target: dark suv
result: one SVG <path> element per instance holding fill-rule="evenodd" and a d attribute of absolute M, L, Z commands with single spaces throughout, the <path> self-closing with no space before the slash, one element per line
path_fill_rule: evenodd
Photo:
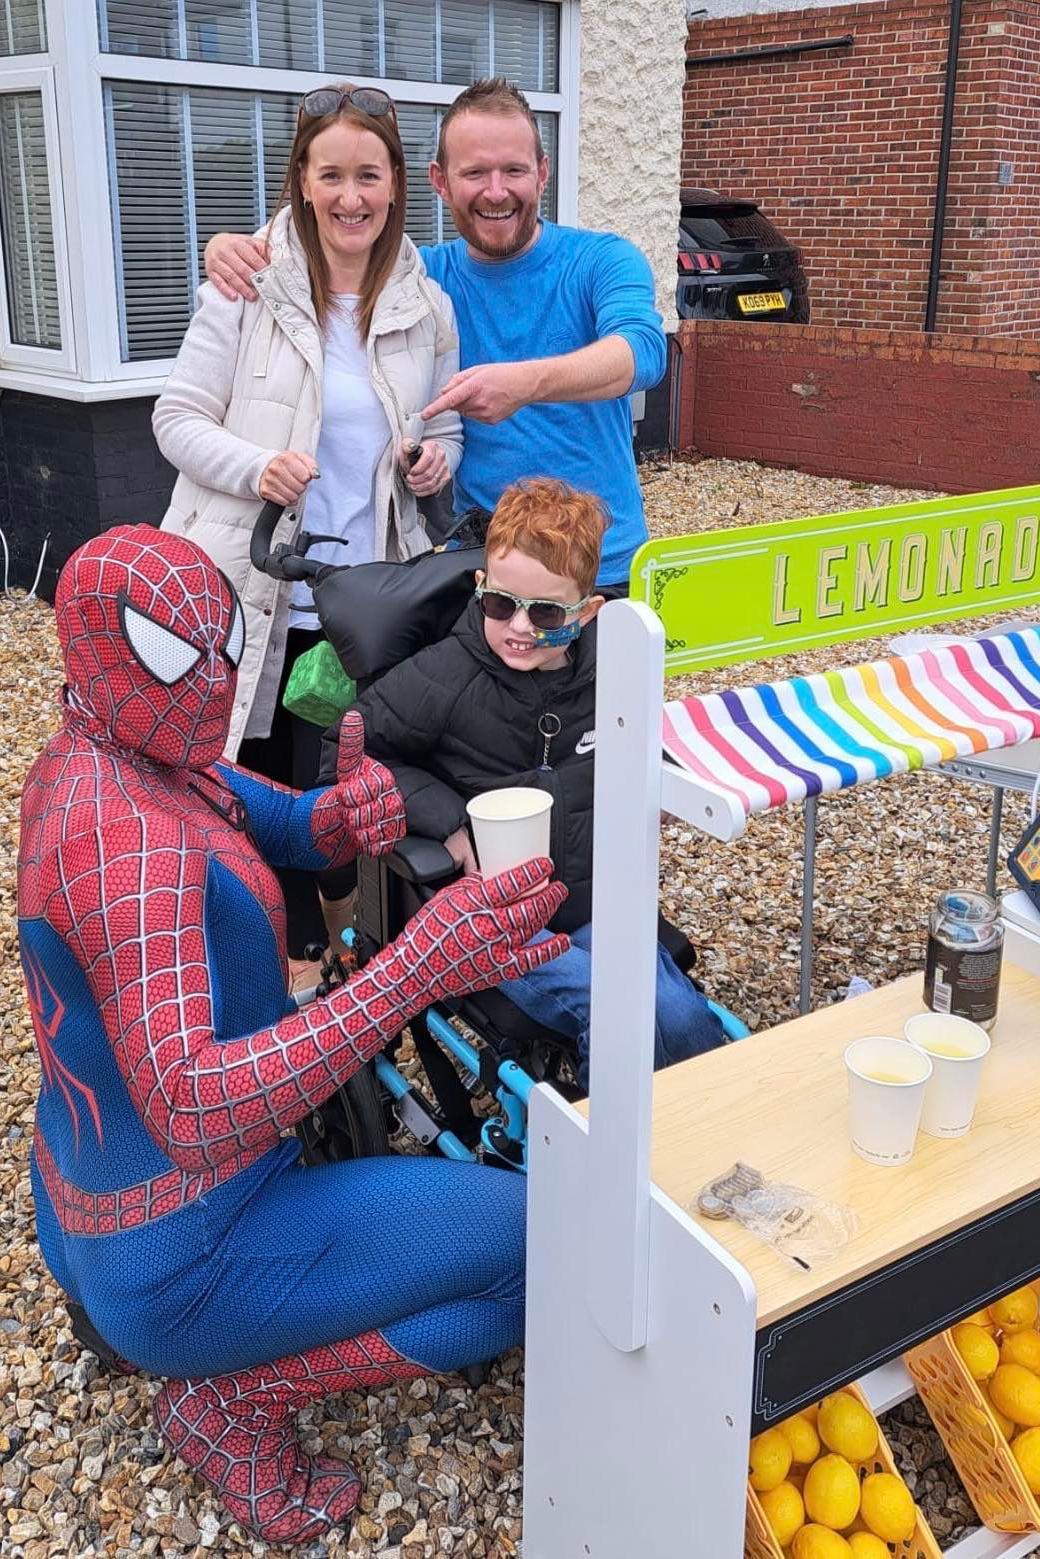
<path fill-rule="evenodd" d="M 680 190 L 681 208 L 678 243 L 678 277 L 676 304 L 679 317 L 808 323 L 809 317 L 808 287 L 799 251 L 782 237 L 751 200 L 729 198 L 709 189 L 687 188 Z"/>

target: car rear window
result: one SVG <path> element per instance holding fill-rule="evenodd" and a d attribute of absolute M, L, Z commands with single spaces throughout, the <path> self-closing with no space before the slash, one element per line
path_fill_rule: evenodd
<path fill-rule="evenodd" d="M 680 223 L 680 247 L 711 252 L 729 247 L 740 248 L 772 248 L 789 246 L 777 229 L 759 212 L 735 211 L 731 213 L 724 211 L 701 214 L 683 214 Z"/>

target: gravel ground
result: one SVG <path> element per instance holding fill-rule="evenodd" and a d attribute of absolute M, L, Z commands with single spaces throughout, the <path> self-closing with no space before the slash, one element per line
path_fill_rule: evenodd
<path fill-rule="evenodd" d="M 263 1556 L 265 1545 L 250 1542 L 159 1443 L 150 1426 L 150 1382 L 108 1377 L 73 1340 L 59 1296 L 36 1251 L 26 1163 L 38 1073 L 17 962 L 14 901 L 18 798 L 25 769 L 56 724 L 59 669 L 49 608 L 17 598 L 0 602 L 0 1016 L 0 1510 L 0 1552 L 16 1559 L 98 1555 Z M 348 1540 L 339 1532 L 301 1552 L 309 1559 L 379 1553 L 397 1559 L 454 1553 L 500 1559 L 520 1552 L 522 1360 L 517 1352 L 497 1361 L 488 1383 L 473 1391 L 453 1377 L 325 1403 L 306 1420 L 311 1443 L 351 1456 L 366 1485 L 361 1514 Z M 915 775 L 824 801 L 819 812 L 814 1002 L 839 999 L 854 972 L 876 983 L 922 967 L 927 910 L 938 890 L 954 881 L 982 882 L 988 830 L 987 793 L 942 777 Z M 757 1027 L 790 1015 L 796 1000 L 801 812 L 790 808 L 753 821 L 741 842 L 724 848 L 672 823 L 663 832 L 662 892 L 666 910 L 696 938 L 709 990 Z M 642 469 L 653 534 L 678 533 L 899 502 L 920 495 L 723 461 Z M 971 1516 L 955 1476 L 916 1401 L 890 1414 L 886 1425 L 945 1544 L 959 1536 Z M 724 673 L 734 683 L 822 668 L 833 650 Z M 1008 798 L 1005 835 L 1008 847 L 1025 822 L 1025 798 Z M 874 658 L 885 646 L 875 639 L 842 652 L 845 660 Z M 715 678 L 673 678 L 671 694 L 708 688 Z"/>

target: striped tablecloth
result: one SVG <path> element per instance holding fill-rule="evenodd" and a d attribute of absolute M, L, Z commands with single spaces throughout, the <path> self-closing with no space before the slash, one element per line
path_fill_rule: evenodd
<path fill-rule="evenodd" d="M 759 686 L 670 702 L 664 709 L 664 746 L 672 758 L 703 780 L 735 797 L 747 815 L 816 795 L 979 752 L 1010 746 L 1040 735 L 1040 631 L 1039 627 L 928 649 L 923 652 Z"/>

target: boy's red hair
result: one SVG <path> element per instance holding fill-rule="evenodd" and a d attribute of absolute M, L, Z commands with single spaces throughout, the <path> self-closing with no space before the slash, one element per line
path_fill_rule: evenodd
<path fill-rule="evenodd" d="M 575 581 L 583 598 L 592 592 L 600 562 L 601 544 L 607 521 L 602 504 L 592 495 L 576 490 L 562 480 L 532 477 L 513 484 L 503 491 L 489 523 L 485 543 L 486 556 L 501 555 L 516 550 L 539 561 L 551 572 Z"/>

